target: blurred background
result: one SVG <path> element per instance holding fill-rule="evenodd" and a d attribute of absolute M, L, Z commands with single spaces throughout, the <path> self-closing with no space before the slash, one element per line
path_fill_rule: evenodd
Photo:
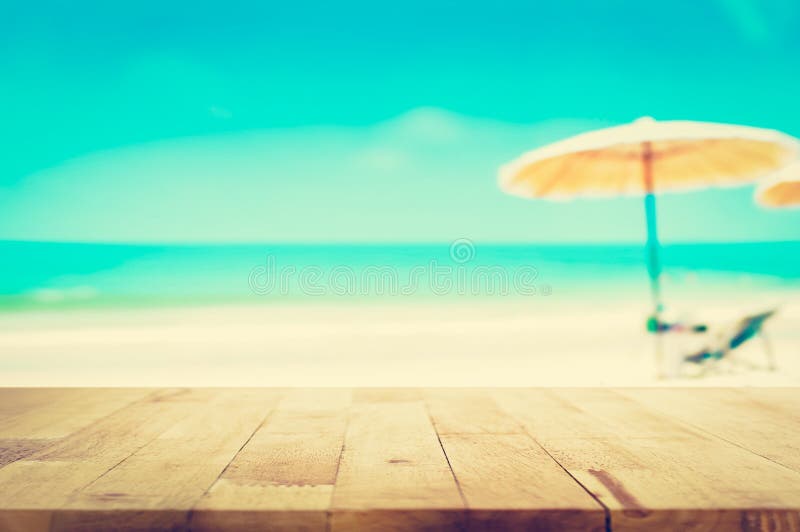
<path fill-rule="evenodd" d="M 744 124 L 800 135 L 800 4 L 791 0 L 679 0 L 668 4 L 621 1 L 506 2 L 499 4 L 412 1 L 394 5 L 354 2 L 293 5 L 256 2 L 26 2 L 10 0 L 0 21 L 0 99 L 0 385 L 139 385 L 189 384 L 418 385 L 656 384 L 652 340 L 645 327 L 649 309 L 641 197 L 556 202 L 508 197 L 497 188 L 497 168 L 521 153 L 578 133 L 632 121 L 640 116 Z M 675 323 L 708 323 L 708 335 L 665 334 L 671 383 L 796 384 L 800 378 L 800 210 L 760 208 L 753 200 L 753 185 L 658 196 L 667 317 Z M 770 372 L 759 341 L 743 346 L 741 358 L 687 371 L 681 359 L 714 343 L 745 315 L 778 309 L 766 326 L 778 368 Z M 486 280 L 471 285 L 477 268 L 493 268 L 502 278 L 532 267 L 532 290 L 499 290 Z M 449 268 L 450 289 L 432 286 L 432 264 Z M 286 285 L 264 289 L 271 275 L 295 271 Z M 321 290 L 310 290 L 300 272 L 319 271 Z M 355 286 L 337 290 L 330 273 L 343 271 Z M 424 271 L 415 285 L 409 281 L 420 266 Z"/>

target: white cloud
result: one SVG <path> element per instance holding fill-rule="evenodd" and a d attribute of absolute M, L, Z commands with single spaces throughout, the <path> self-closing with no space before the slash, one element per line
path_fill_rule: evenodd
<path fill-rule="evenodd" d="M 422 107 L 410 111 L 386 123 L 387 130 L 398 134 L 414 137 L 415 139 L 436 142 L 450 142 L 458 140 L 467 130 L 466 118 L 442 109 L 427 107 Z"/>
<path fill-rule="evenodd" d="M 768 1 L 750 0 L 717 0 L 721 9 L 729 19 L 741 36 L 751 44 L 762 47 L 776 45 L 798 31 L 797 25 L 800 12 L 800 4 L 795 0 L 772 0 Z"/>
<path fill-rule="evenodd" d="M 496 186 L 497 167 L 530 148 L 605 124 L 578 120 L 523 125 L 466 117 L 436 109 L 419 109 L 368 127 L 311 127 L 265 130 L 160 141 L 86 155 L 29 177 L 7 197 L 0 223 L 0 238 L 93 241 L 245 241 L 300 240 L 324 241 L 445 240 L 456 234 L 494 238 L 534 238 L 530 216 L 554 210 L 546 206 L 533 209 L 529 204 L 504 196 Z"/>
<path fill-rule="evenodd" d="M 371 147 L 356 153 L 354 157 L 354 162 L 357 167 L 372 171 L 381 172 L 393 172 L 404 168 L 409 158 L 407 153 L 398 149 L 389 147 Z"/>
<path fill-rule="evenodd" d="M 720 6 L 742 36 L 752 43 L 760 45 L 768 43 L 771 39 L 771 33 L 766 18 L 760 8 L 759 4 L 752 0 L 718 0 Z"/>

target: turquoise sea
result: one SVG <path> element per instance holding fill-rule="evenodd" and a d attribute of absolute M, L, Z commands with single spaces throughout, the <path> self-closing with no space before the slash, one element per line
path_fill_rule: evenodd
<path fill-rule="evenodd" d="M 6 312 L 25 309 L 245 302 L 315 301 L 320 299 L 359 300 L 374 298 L 408 299 L 440 296 L 519 297 L 531 295 L 568 299 L 609 292 L 644 296 L 649 288 L 642 244 L 588 245 L 485 244 L 461 239 L 452 243 L 431 244 L 351 245 L 334 244 L 166 245 L 92 244 L 0 241 L 0 308 Z M 676 289 L 705 289 L 736 290 L 752 288 L 800 288 L 800 242 L 675 244 L 662 247 L 664 283 Z"/>

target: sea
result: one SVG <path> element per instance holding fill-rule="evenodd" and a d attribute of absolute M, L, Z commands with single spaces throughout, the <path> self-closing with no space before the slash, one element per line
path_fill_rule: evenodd
<path fill-rule="evenodd" d="M 183 305 L 333 301 L 431 301 L 437 298 L 468 298 L 529 297 L 574 300 L 589 297 L 647 297 L 650 287 L 644 244 L 499 244 L 462 239 L 440 243 L 341 244 L 158 245 L 0 241 L 0 313 L 35 309 Z M 795 289 L 800 287 L 800 242 L 785 242 L 665 244 L 660 251 L 662 291 L 730 291 Z"/>

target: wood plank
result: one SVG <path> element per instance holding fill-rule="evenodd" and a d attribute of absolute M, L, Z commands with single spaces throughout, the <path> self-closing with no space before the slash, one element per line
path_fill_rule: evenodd
<path fill-rule="evenodd" d="M 0 468 L 10 463 L 30 455 L 52 444 L 55 440 L 47 439 L 0 439 Z"/>
<path fill-rule="evenodd" d="M 485 390 L 453 388 L 441 388 L 424 390 L 425 401 L 438 434 L 467 434 L 478 433 L 501 434 L 523 434 L 524 430 L 521 424 L 502 410 Z"/>
<path fill-rule="evenodd" d="M 258 430 L 192 512 L 191 529 L 198 531 L 324 531 L 343 444 L 351 393 L 349 389 L 324 389 L 320 390 L 295 390 L 288 393 L 264 425 Z"/>
<path fill-rule="evenodd" d="M 0 439 L 55 439 L 62 438 L 72 433 L 152 392 L 153 390 L 128 388 L 107 388 L 105 389 L 78 389 L 68 390 L 56 395 L 46 403 L 34 408 L 0 420 Z M 8 400 L 14 403 L 18 401 L 16 392 Z"/>
<path fill-rule="evenodd" d="M 0 388 L 0 423 L 4 422 L 6 418 L 23 413 L 37 407 L 45 405 L 73 395 L 81 395 L 85 390 L 78 388 L 42 388 L 34 387 L 26 388 L 12 387 L 10 388 Z"/>
<path fill-rule="evenodd" d="M 530 434 L 563 466 L 609 509 L 612 530 L 670 530 L 690 528 L 700 530 L 797 530 L 800 523 L 800 474 L 713 436 L 695 431 L 686 425 L 648 409 L 630 399 L 607 390 L 510 390 L 494 392 L 495 399 L 525 425 Z M 687 392 L 675 389 L 676 394 Z"/>
<path fill-rule="evenodd" d="M 10 463 L 35 453 L 53 442 L 53 440 L 45 438 L 35 438 L 29 433 L 15 437 L 10 437 L 3 433 L 3 427 L 19 423 L 10 420 L 24 419 L 25 415 L 29 412 L 45 405 L 67 399 L 71 396 L 83 394 L 83 390 L 71 388 L 0 388 L 0 468 Z"/>
<path fill-rule="evenodd" d="M 466 502 L 468 510 L 468 528 L 472 530 L 571 530 L 604 531 L 606 515 L 603 507 L 576 482 L 534 441 L 526 434 L 449 434 L 441 436 L 443 446 Z"/>
<path fill-rule="evenodd" d="M 133 403 L 103 418 L 44 449 L 0 469 L 0 530 L 18 530 L 27 531 L 50 530 L 53 513 L 69 502 L 71 497 L 196 409 L 209 397 L 209 392 L 202 390 L 160 390 Z"/>
<path fill-rule="evenodd" d="M 236 390 L 159 390 L 102 415 L 104 390 L 0 391 L 0 398 L 22 398 L 12 406 L 1 405 L 0 425 L 9 437 L 0 439 L 0 460 L 14 460 L 0 469 L 0 531 L 117 529 L 269 530 L 552 529 L 603 530 L 604 512 L 576 479 L 606 507 L 614 530 L 800 530 L 800 472 L 796 471 L 799 392 L 790 389 L 704 390 L 546 390 L 402 389 Z"/>
<path fill-rule="evenodd" d="M 422 401 L 424 395 L 422 390 L 418 388 L 394 387 L 396 388 L 360 388 L 353 390 L 353 401 L 357 403 L 403 402 L 408 401 Z"/>
<path fill-rule="evenodd" d="M 795 420 L 800 420 L 800 388 L 768 388 L 760 387 L 758 388 L 744 388 L 740 389 L 741 393 L 760 405 L 765 408 L 779 411 Z"/>
<path fill-rule="evenodd" d="M 676 392 L 670 389 L 657 388 L 653 389 L 632 389 L 618 390 L 621 394 L 655 410 L 687 423 L 700 430 L 708 432 L 794 470 L 800 473 L 800 411 L 784 410 L 785 400 L 767 402 L 757 400 L 745 389 L 719 389 L 707 388 L 695 390 L 690 394 Z"/>
<path fill-rule="evenodd" d="M 190 511 L 217 479 L 234 457 L 265 419 L 279 399 L 279 391 L 242 389 L 238 390 L 215 390 L 202 402 L 175 423 L 110 470 L 73 495 L 68 502 L 54 517 L 53 528 L 58 531 L 80 531 L 92 527 L 120 530 L 162 529 L 169 530 L 187 525 Z"/>
<path fill-rule="evenodd" d="M 468 525 L 470 529 L 605 530 L 605 510 L 585 490 L 528 435 L 521 424 L 499 408 L 487 390 L 438 389 L 426 391 L 425 396 L 433 422 L 468 508 Z"/>
<path fill-rule="evenodd" d="M 438 530 L 444 528 L 466 526 L 464 503 L 422 401 L 401 401 L 357 402 L 352 408 L 332 501 L 331 530 Z"/>

